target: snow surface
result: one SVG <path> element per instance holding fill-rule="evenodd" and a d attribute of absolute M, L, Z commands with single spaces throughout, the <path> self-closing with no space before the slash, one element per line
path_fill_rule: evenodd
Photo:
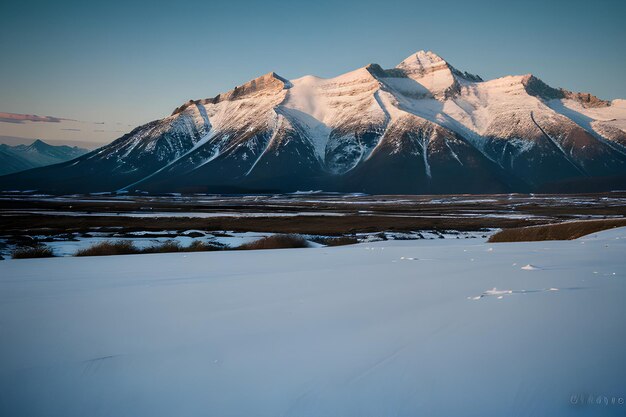
<path fill-rule="evenodd" d="M 0 415 L 13 416 L 374 416 L 616 416 L 625 414 L 626 370 L 623 361 L 626 348 L 626 260 L 626 228 L 591 235 L 580 240 L 500 244 L 461 240 L 378 242 L 345 247 L 259 251 L 145 255 L 113 257 L 10 260 L 0 262 Z M 600 403 L 580 404 L 586 396 L 601 397 Z M 525 264 L 542 266 L 531 273 L 518 269 Z"/>
<path fill-rule="evenodd" d="M 569 99 L 552 100 L 547 103 L 550 107 L 568 117 L 587 130 L 590 131 L 590 122 L 595 121 L 605 122 L 622 130 L 626 131 L 626 100 L 613 100 L 610 106 L 594 107 L 584 107 L 580 102 Z"/>

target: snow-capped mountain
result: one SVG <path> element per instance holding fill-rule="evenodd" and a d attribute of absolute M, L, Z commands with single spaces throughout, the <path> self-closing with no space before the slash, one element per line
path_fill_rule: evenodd
<path fill-rule="evenodd" d="M 143 125 L 108 145 L 70 162 L 0 178 L 1 188 L 34 188 L 63 192 L 130 190 L 200 192 L 294 191 L 311 189 L 376 193 L 474 193 L 524 191 L 569 191 L 623 188 L 626 184 L 626 100 L 605 101 L 593 96 L 550 87 L 532 75 L 511 76 L 485 81 L 481 77 L 459 70 L 432 52 L 418 51 L 390 70 L 372 64 L 328 80 L 310 75 L 289 81 L 272 72 L 212 98 L 190 101 L 175 109 L 171 116 Z"/>
<path fill-rule="evenodd" d="M 11 146 L 4 144 L 0 144 L 0 175 L 2 175 L 38 167 L 55 164 L 76 158 L 88 152 L 88 150 L 77 147 L 65 146 L 66 145 L 58 146 L 50 145 L 40 140 L 35 140 L 32 144 Z"/>

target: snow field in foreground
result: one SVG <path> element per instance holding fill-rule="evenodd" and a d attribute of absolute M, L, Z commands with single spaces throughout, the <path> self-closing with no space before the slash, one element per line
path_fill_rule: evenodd
<path fill-rule="evenodd" d="M 626 302 L 626 228 L 599 233 L 573 241 L 492 244 L 477 240 L 449 240 L 389 241 L 330 248 L 115 256 L 111 257 L 10 260 L 0 262 L 0 415 L 29 416 L 427 416 L 625 415 L 626 388 Z M 578 399 L 588 395 L 608 397 L 609 404 L 582 404 Z M 611 398 L 622 398 L 622 404 L 610 404 Z"/>

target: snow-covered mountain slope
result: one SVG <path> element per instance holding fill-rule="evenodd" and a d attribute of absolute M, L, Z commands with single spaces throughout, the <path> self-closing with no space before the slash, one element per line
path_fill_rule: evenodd
<path fill-rule="evenodd" d="M 64 146 L 56 146 L 50 145 L 40 140 L 35 140 L 32 144 L 12 146 L 0 144 L 0 175 L 7 174 L 37 167 L 55 164 L 76 158 L 88 152 L 88 150 L 76 147 Z"/>
<path fill-rule="evenodd" d="M 472 239 L 397 240 L 329 248 L 160 254 L 0 261 L 0 310 L 2 338 L 0 345 L 0 416 L 148 416 L 152 417 L 241 416 L 267 417 L 498 416 L 625 416 L 626 370 L 623 364 L 626 341 L 626 230 L 622 227 L 575 240 L 491 244 Z"/>
<path fill-rule="evenodd" d="M 68 164 L 0 179 L 1 188 L 40 188 L 55 191 L 106 191 L 119 190 L 231 192 L 315 189 L 385 193 L 423 193 L 592 190 L 626 187 L 626 105 L 624 100 L 604 101 L 591 95 L 552 88 L 532 75 L 508 76 L 489 81 L 457 69 L 432 52 L 419 51 L 387 71 L 375 63 L 333 78 L 307 76 L 289 81 L 272 72 L 212 98 L 190 101 L 176 109 L 171 116 L 142 126 L 109 145 Z"/>

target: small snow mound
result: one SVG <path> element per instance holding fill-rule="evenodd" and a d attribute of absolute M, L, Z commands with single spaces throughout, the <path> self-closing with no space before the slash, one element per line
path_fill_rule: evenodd
<path fill-rule="evenodd" d="M 484 291 L 481 295 L 473 297 L 468 297 L 468 299 L 475 300 L 479 300 L 485 297 L 494 296 L 498 299 L 502 299 L 505 295 L 510 295 L 514 293 L 514 291 L 512 290 L 498 290 L 495 286 L 493 289 Z"/>
<path fill-rule="evenodd" d="M 496 295 L 511 294 L 514 292 L 511 290 L 497 290 L 495 286 L 493 289 L 485 291 L 484 294 L 487 295 Z"/>
<path fill-rule="evenodd" d="M 536 266 L 531 264 L 528 264 L 520 268 L 523 270 L 537 270 L 542 269 Z"/>

